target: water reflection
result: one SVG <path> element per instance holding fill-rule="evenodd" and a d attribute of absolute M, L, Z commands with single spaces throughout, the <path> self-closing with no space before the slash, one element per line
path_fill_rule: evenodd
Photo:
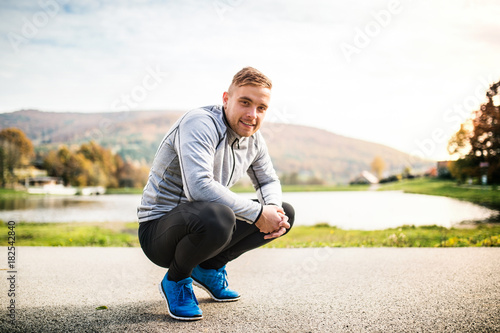
<path fill-rule="evenodd" d="M 450 227 L 463 221 L 484 220 L 498 215 L 498 212 L 475 204 L 451 198 L 434 196 L 404 193 L 400 191 L 366 191 L 362 192 L 322 192 L 300 193 L 285 193 L 283 198 L 296 207 L 296 218 L 302 225 L 312 225 L 323 222 L 345 229 L 375 230 L 408 225 L 435 225 Z"/>
<path fill-rule="evenodd" d="M 93 201 L 83 200 L 78 197 L 68 197 L 46 196 L 35 196 L 37 197 L 19 198 L 12 198 L 0 200 L 0 211 L 17 210 L 44 209 L 54 209 L 66 207 L 75 207 L 87 204 L 93 204 Z"/>
<path fill-rule="evenodd" d="M 16 199 L 0 200 L 0 219 L 5 221 L 10 220 L 36 222 L 131 222 L 136 221 L 136 209 L 140 201 L 140 195 L 104 195 L 100 196 L 34 196 L 26 198 Z"/>

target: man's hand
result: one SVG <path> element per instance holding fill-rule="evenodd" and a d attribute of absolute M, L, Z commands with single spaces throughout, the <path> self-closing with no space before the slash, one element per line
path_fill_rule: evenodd
<path fill-rule="evenodd" d="M 284 214 L 284 210 L 280 207 L 272 205 L 265 205 L 263 208 L 262 214 L 255 224 L 261 232 L 267 234 L 263 237 L 266 239 L 271 239 L 279 237 L 284 234 L 286 230 L 290 228 L 290 224 L 288 222 L 288 217 Z"/>

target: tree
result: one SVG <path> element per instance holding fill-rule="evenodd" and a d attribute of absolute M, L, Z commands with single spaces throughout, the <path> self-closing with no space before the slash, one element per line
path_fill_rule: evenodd
<path fill-rule="evenodd" d="M 475 116 L 473 120 L 474 130 L 470 139 L 471 149 L 469 156 L 474 159 L 479 163 L 484 162 L 487 167 L 488 180 L 493 183 L 500 183 L 500 106 L 494 104 L 494 97 L 498 96 L 498 89 L 500 85 L 500 81 L 491 86 L 486 95 L 488 99 L 487 103 L 482 105 L 479 110 L 475 112 Z"/>
<path fill-rule="evenodd" d="M 56 151 L 51 151 L 45 156 L 43 165 L 48 174 L 52 176 L 61 177 L 65 184 L 75 186 L 94 186 L 117 187 L 121 186 L 136 187 L 144 186 L 147 180 L 149 169 L 142 166 L 126 162 L 118 155 L 113 153 L 94 142 L 83 143 L 77 150 L 70 150 L 67 146 L 62 146 Z"/>
<path fill-rule="evenodd" d="M 411 168 L 409 166 L 405 166 L 407 167 L 404 167 L 401 175 L 403 179 L 413 178 L 411 171 Z"/>
<path fill-rule="evenodd" d="M 467 155 L 471 148 L 469 140 L 471 136 L 471 130 L 469 129 L 472 125 L 472 121 L 467 121 L 461 125 L 459 131 L 453 135 L 451 139 L 449 140 L 447 149 L 450 155 L 456 155 L 460 158 L 464 158 Z"/>
<path fill-rule="evenodd" d="M 121 161 L 123 162 L 119 165 L 118 172 L 119 186 L 124 187 L 137 188 L 144 187 L 148 178 L 149 171 L 149 167 L 137 163 L 129 162 L 125 162 Z"/>
<path fill-rule="evenodd" d="M 66 185 L 81 186 L 89 185 L 89 180 L 90 176 L 89 173 L 92 168 L 92 163 L 85 158 L 82 154 L 72 152 L 67 146 L 62 146 L 56 151 L 51 151 L 45 156 L 43 164 L 44 168 L 50 176 L 60 177 Z"/>
<path fill-rule="evenodd" d="M 451 177 L 457 180 L 461 183 L 466 183 L 467 179 L 479 173 L 479 166 L 471 158 L 465 157 L 451 162 L 449 166 Z"/>
<path fill-rule="evenodd" d="M 466 176 L 478 178 L 486 171 L 490 183 L 500 183 L 500 105 L 494 103 L 500 98 L 499 92 L 500 80 L 490 86 L 486 94 L 487 100 L 478 110 L 474 112 L 470 120 L 463 124 L 460 129 L 450 140 L 448 146 L 448 151 L 452 154 L 458 154 L 462 156 L 455 164 L 452 174 L 459 179 L 464 179 Z M 469 122 L 472 126 L 467 126 Z M 472 127 L 471 131 L 467 127 Z"/>
<path fill-rule="evenodd" d="M 385 170 L 386 166 L 384 161 L 380 156 L 376 156 L 372 162 L 371 165 L 371 169 L 380 180 L 382 177 L 383 171 Z"/>
<path fill-rule="evenodd" d="M 78 152 L 82 154 L 87 160 L 91 161 L 93 166 L 90 179 L 91 185 L 101 185 L 109 187 L 118 187 L 119 183 L 117 177 L 118 167 L 122 162 L 121 158 L 111 152 L 111 150 L 104 148 L 92 140 L 90 143 L 82 144 Z"/>
<path fill-rule="evenodd" d="M 14 173 L 14 169 L 20 167 L 29 165 L 34 155 L 34 151 L 32 143 L 20 129 L 14 128 L 7 128 L 0 131 L 0 174 L 2 187 L 5 187 L 9 183 L 13 183 L 17 180 Z"/>

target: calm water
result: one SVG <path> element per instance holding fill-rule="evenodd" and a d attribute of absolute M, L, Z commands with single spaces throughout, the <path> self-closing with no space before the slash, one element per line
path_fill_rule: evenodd
<path fill-rule="evenodd" d="M 327 223 L 345 229 L 356 229 L 373 230 L 400 226 L 405 224 L 422 225 L 434 224 L 449 227 L 464 220 L 484 220 L 499 213 L 471 203 L 443 197 L 409 194 L 396 191 L 384 192 L 368 191 L 364 192 L 307 192 L 283 193 L 284 200 L 292 204 L 296 210 L 296 225 L 313 225 L 317 223 Z M 59 196 L 31 197 L 26 199 L 6 200 L 0 201 L 0 219 L 5 221 L 9 220 L 39 222 L 110 222 L 114 221 L 127 222 L 136 221 L 136 208 L 140 201 L 140 195 L 105 195 L 87 197 L 75 196 L 67 197 Z M 249 194 L 241 194 L 245 197 L 254 198 Z"/>

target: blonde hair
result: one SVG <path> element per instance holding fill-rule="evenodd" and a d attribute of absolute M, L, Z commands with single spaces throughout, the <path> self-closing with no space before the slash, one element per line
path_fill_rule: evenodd
<path fill-rule="evenodd" d="M 270 89 L 272 88 L 272 81 L 257 69 L 250 67 L 245 67 L 238 72 L 234 76 L 231 84 L 228 90 L 229 93 L 233 87 L 238 87 L 250 85 L 251 86 L 262 87 Z"/>

